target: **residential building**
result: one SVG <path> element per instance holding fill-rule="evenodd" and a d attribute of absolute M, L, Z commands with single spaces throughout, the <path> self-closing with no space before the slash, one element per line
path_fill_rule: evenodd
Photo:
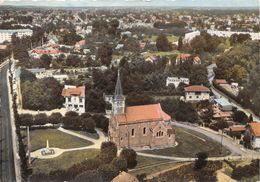
<path fill-rule="evenodd" d="M 192 61 L 193 64 L 201 64 L 201 58 L 200 60 L 199 56 L 193 56 L 190 54 L 179 54 L 176 58 L 176 64 L 180 64 L 187 61 Z"/>
<path fill-rule="evenodd" d="M 251 140 L 251 144 L 253 148 L 258 149 L 256 148 L 260 148 L 260 123 L 254 122 L 250 123 L 249 124 L 249 125 L 247 129 L 247 131 L 249 135 Z"/>
<path fill-rule="evenodd" d="M 218 98 L 220 99 L 214 99 L 215 104 L 217 104 L 217 106 L 221 109 L 219 110 L 226 111 L 232 111 L 233 107 L 233 106 L 227 99 L 223 98 Z"/>
<path fill-rule="evenodd" d="M 75 111 L 79 113 L 84 113 L 85 111 L 85 86 L 82 86 L 78 87 L 69 85 L 65 85 L 63 90 L 62 91 L 62 95 L 65 99 L 65 103 L 64 104 L 65 108 L 69 111 Z"/>
<path fill-rule="evenodd" d="M 6 41 L 11 42 L 12 38 L 12 35 L 15 34 L 16 34 L 17 37 L 22 38 L 24 36 L 32 36 L 33 32 L 32 30 L 28 29 L 10 29 L 6 30 L 2 29 L 1 31 L 0 29 L 0 43 L 2 43 Z"/>
<path fill-rule="evenodd" d="M 183 84 L 189 85 L 190 80 L 188 79 L 190 78 L 176 77 L 167 77 L 166 84 L 167 88 L 170 84 L 173 84 L 175 87 L 176 89 L 178 87 L 180 83 L 185 83 Z"/>
<path fill-rule="evenodd" d="M 123 147 L 130 148 L 138 149 L 149 148 L 159 148 L 170 147 L 175 145 L 175 131 L 171 125 L 171 117 L 163 111 L 160 104 L 143 105 L 137 106 L 125 107 L 125 98 L 123 94 L 120 78 L 119 71 L 113 100 L 112 108 L 112 112 L 110 117 L 109 128 L 108 136 L 110 141 L 113 141 L 118 147 L 123 148 Z"/>
<path fill-rule="evenodd" d="M 196 102 L 204 100 L 209 100 L 210 98 L 210 91 L 207 87 L 200 85 L 191 85 L 193 86 L 189 86 L 184 88 L 185 94 L 185 101 L 188 102 Z"/>

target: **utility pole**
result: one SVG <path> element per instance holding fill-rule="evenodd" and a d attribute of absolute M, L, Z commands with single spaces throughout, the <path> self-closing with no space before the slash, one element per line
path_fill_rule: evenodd
<path fill-rule="evenodd" d="M 28 165 L 30 166 L 31 165 L 31 161 L 30 150 L 30 137 L 29 130 L 29 126 L 27 126 L 27 143 L 28 147 L 27 145 L 28 151 Z"/>

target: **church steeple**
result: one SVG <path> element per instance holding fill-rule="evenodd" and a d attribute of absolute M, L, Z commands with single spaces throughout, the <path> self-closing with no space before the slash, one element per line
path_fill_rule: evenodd
<path fill-rule="evenodd" d="M 113 113 L 116 115 L 124 114 L 125 110 L 125 97 L 124 97 L 121 83 L 120 74 L 120 70 L 118 69 L 117 81 L 116 84 L 114 96 L 113 107 Z"/>

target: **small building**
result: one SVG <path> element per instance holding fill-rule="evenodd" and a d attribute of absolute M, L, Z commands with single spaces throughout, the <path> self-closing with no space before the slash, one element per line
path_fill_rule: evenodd
<path fill-rule="evenodd" d="M 245 133 L 246 129 L 247 128 L 243 125 L 234 125 L 228 128 L 225 128 L 225 131 L 229 136 L 239 138 L 237 139 L 241 139 L 241 136 Z"/>
<path fill-rule="evenodd" d="M 185 94 L 185 101 L 188 102 L 196 102 L 205 100 L 209 100 L 210 98 L 210 91 L 207 87 L 200 85 L 192 85 L 194 86 L 189 86 L 184 88 Z"/>
<path fill-rule="evenodd" d="M 69 85 L 65 85 L 63 90 L 62 91 L 62 95 L 65 99 L 65 103 L 64 104 L 65 108 L 69 111 L 75 111 L 79 113 L 84 113 L 85 111 L 85 86 L 82 86 L 78 87 Z"/>
<path fill-rule="evenodd" d="M 254 122 L 250 123 L 249 122 L 248 131 L 248 132 L 250 136 L 251 140 L 251 144 L 254 149 L 260 148 L 260 123 Z"/>
<path fill-rule="evenodd" d="M 190 78 L 176 77 L 167 77 L 166 84 L 167 88 L 169 85 L 170 84 L 174 84 L 175 88 L 177 88 L 181 82 L 182 83 L 189 85 L 190 80 L 188 79 Z"/>
<path fill-rule="evenodd" d="M 119 72 L 118 71 L 118 76 L 115 91 L 114 98 L 113 96 L 112 112 L 110 117 L 109 126 L 108 136 L 109 140 L 115 143 L 118 147 L 122 148 L 126 147 L 127 148 L 141 149 L 146 148 L 161 148 L 170 147 L 175 145 L 175 131 L 171 125 L 171 117 L 163 111 L 160 104 L 155 104 L 125 107 L 125 98 L 123 94 L 122 89 Z"/>
<path fill-rule="evenodd" d="M 232 111 L 233 107 L 233 106 L 227 99 L 223 98 L 218 98 L 220 99 L 214 99 L 215 104 L 217 104 L 220 109 L 220 110 L 225 111 Z"/>
<path fill-rule="evenodd" d="M 193 64 L 201 64 L 201 60 L 199 56 L 193 56 L 190 54 L 179 54 L 176 58 L 176 64 L 180 64 L 187 61 L 192 61 Z"/>

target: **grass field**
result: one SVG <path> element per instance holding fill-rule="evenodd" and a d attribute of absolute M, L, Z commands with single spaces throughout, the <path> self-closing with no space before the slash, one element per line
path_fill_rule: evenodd
<path fill-rule="evenodd" d="M 186 157 L 195 157 L 195 155 L 199 152 L 207 152 L 211 157 L 216 156 L 226 156 L 230 154 L 230 151 L 228 150 L 224 147 L 222 148 L 222 152 L 220 155 L 220 148 L 221 150 L 220 144 L 199 133 L 192 131 L 180 128 L 175 128 L 176 130 L 176 140 L 179 144 L 175 147 L 162 149 L 154 150 L 147 150 L 142 152 L 144 152 L 154 154 L 169 156 Z"/>
<path fill-rule="evenodd" d="M 51 147 L 55 147 L 65 149 L 72 148 L 83 147 L 88 146 L 92 144 L 92 142 L 75 137 L 67 134 L 55 129 L 39 129 L 37 130 L 32 130 L 30 131 L 31 151 L 36 151 L 34 150 L 40 149 L 46 147 L 46 140 L 50 141 L 49 142 L 49 146 Z M 26 131 L 22 131 L 22 136 L 24 137 L 24 141 L 26 145 L 27 143 L 27 138 Z"/>
<path fill-rule="evenodd" d="M 95 139 L 99 139 L 99 135 L 96 133 L 90 133 L 85 131 L 75 130 L 69 130 L 71 131 L 85 136 Z"/>
<path fill-rule="evenodd" d="M 178 41 L 179 38 L 173 35 L 168 35 L 167 37 L 169 41 L 170 42 L 174 42 Z M 156 35 L 154 35 L 150 37 L 147 37 L 143 40 L 149 40 L 151 42 L 156 42 L 156 40 L 158 36 Z"/>
<path fill-rule="evenodd" d="M 81 162 L 86 159 L 93 158 L 99 153 L 99 150 L 95 149 L 85 149 L 87 150 L 83 150 L 68 152 L 63 153 L 61 156 L 51 159 L 37 159 L 32 161 L 33 174 L 34 173 L 40 172 L 43 173 L 48 173 L 53 170 L 63 169 L 67 169 L 73 165 Z"/>

